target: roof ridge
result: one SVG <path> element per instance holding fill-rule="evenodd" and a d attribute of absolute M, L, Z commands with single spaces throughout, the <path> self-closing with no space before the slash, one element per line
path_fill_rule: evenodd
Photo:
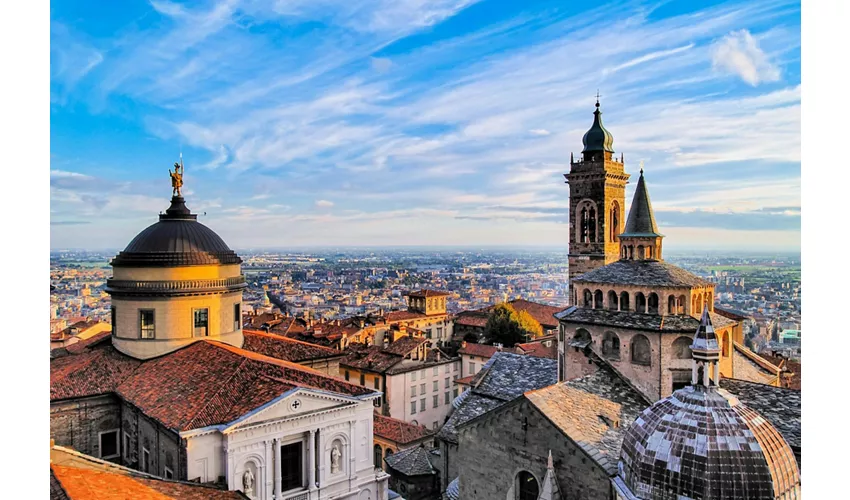
<path fill-rule="evenodd" d="M 751 360 L 760 365 L 765 369 L 775 371 L 777 375 L 781 372 L 781 368 L 768 361 L 749 349 L 745 346 L 741 344 L 736 341 L 733 341 L 733 347 Z"/>
<path fill-rule="evenodd" d="M 343 352 L 332 348 L 288 337 L 274 333 L 251 329 L 247 329 L 243 328 L 243 333 L 245 332 L 256 335 L 295 343 L 337 353 L 343 354 Z"/>
<path fill-rule="evenodd" d="M 213 402 L 219 399 L 221 394 L 228 383 L 236 377 L 248 360 L 243 358 L 239 361 L 239 365 L 237 367 L 232 373 L 224 382 L 219 384 L 215 393 L 206 400 L 205 404 L 201 405 L 195 413 L 191 415 L 191 417 L 185 420 L 186 425 L 194 421 L 196 417 L 210 407 Z"/>

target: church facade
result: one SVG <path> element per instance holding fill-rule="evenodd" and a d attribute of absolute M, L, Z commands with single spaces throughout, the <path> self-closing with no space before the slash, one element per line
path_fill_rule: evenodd
<path fill-rule="evenodd" d="M 140 233 L 113 261 L 114 274 L 106 286 L 112 297 L 112 330 L 75 344 L 51 359 L 51 437 L 57 444 L 161 478 L 201 483 L 241 492 L 248 498 L 270 500 L 318 500 L 322 499 L 385 500 L 388 495 L 388 475 L 373 465 L 373 408 L 380 405 L 381 393 L 291 362 L 247 349 L 241 323 L 242 290 L 245 286 L 240 259 L 213 231 L 196 221 L 179 192 L 180 182 L 169 207 L 157 222 Z M 276 352 L 292 348 L 284 339 L 278 347 L 266 345 L 275 338 L 268 335 L 262 352 Z"/>

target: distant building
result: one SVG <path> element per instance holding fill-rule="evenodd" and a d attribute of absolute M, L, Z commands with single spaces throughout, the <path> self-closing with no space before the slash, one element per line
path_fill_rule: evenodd
<path fill-rule="evenodd" d="M 432 448 L 435 432 L 421 425 L 415 425 L 405 421 L 382 415 L 376 412 L 373 417 L 374 433 L 374 445 L 373 450 L 375 467 L 386 470 L 384 459 L 396 453 L 400 450 L 417 446 L 423 445 L 427 448 Z"/>

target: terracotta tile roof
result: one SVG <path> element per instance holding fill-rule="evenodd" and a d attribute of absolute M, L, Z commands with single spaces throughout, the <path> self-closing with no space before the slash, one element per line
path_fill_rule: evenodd
<path fill-rule="evenodd" d="M 409 311 L 392 311 L 384 314 L 384 318 L 387 323 L 398 321 L 402 321 L 428 317 L 426 314 Z"/>
<path fill-rule="evenodd" d="M 518 353 L 544 358 L 553 359 L 557 359 L 557 348 L 556 343 L 553 339 L 551 343 L 548 347 L 540 341 L 534 342 L 518 344 L 515 346 Z"/>
<path fill-rule="evenodd" d="M 282 334 L 286 335 L 292 333 L 298 333 L 306 331 L 306 323 L 300 319 L 292 317 L 285 317 L 278 323 L 271 326 L 269 330 L 272 333 Z"/>
<path fill-rule="evenodd" d="M 99 345 L 103 342 L 107 342 L 111 335 L 111 331 L 103 331 L 87 339 L 81 340 L 63 347 L 56 348 L 51 350 L 51 359 L 64 356 L 70 354 L 78 354 L 86 351 Z"/>
<path fill-rule="evenodd" d="M 433 437 L 434 433 L 423 426 L 413 424 L 393 418 L 384 416 L 374 413 L 373 421 L 375 436 L 405 446 L 416 443 L 422 440 Z"/>
<path fill-rule="evenodd" d="M 515 299 L 508 302 L 517 311 L 525 311 L 544 327 L 555 328 L 558 326 L 558 320 L 553 316 L 562 310 L 562 307 L 551 306 L 522 299 Z"/>
<path fill-rule="evenodd" d="M 139 366 L 129 378 L 118 386 L 117 392 L 121 397 L 170 429 L 181 431 L 228 423 L 278 397 L 296 387 L 305 387 L 354 396 L 370 394 L 372 390 L 345 382 L 294 363 L 272 358 L 215 341 L 199 341 L 159 358 L 149 360 Z"/>
<path fill-rule="evenodd" d="M 665 316 L 632 312 L 620 312 L 601 309 L 588 309 L 572 306 L 557 314 L 559 318 L 567 322 L 602 325 L 643 330 L 676 333 L 694 333 L 700 324 L 699 320 L 688 315 L 669 315 Z M 710 316 L 712 324 L 716 329 L 736 324 L 736 321 L 712 312 Z"/>
<path fill-rule="evenodd" d="M 82 397 L 106 394 L 114 392 L 117 386 L 135 371 L 141 362 L 118 352 L 110 344 L 89 350 L 80 354 L 68 355 L 50 360 L 50 367 L 51 378 L 50 385 L 50 401 L 69 398 Z"/>
<path fill-rule="evenodd" d="M 158 479 L 111 471 L 72 467 L 55 464 L 51 464 L 51 498 L 79 500 L 99 499 L 106 500 L 124 500 L 128 499 L 141 500 L 167 500 L 174 499 L 201 500 L 205 499 L 218 500 L 243 499 L 248 498 L 237 491 L 227 491 L 204 485 Z M 54 490 L 54 477 L 59 488 Z M 57 495 L 52 494 L 57 490 Z"/>
<path fill-rule="evenodd" d="M 405 356 L 420 346 L 428 341 L 427 339 L 414 337 L 403 337 L 387 345 L 385 351 L 396 355 Z"/>
<path fill-rule="evenodd" d="M 337 350 L 290 338 L 258 331 L 248 330 L 243 330 L 244 340 L 243 349 L 265 355 L 274 358 L 298 363 L 298 362 L 344 356 L 343 352 Z"/>
<path fill-rule="evenodd" d="M 458 379 L 455 380 L 455 383 L 459 385 L 470 385 L 473 380 L 475 377 L 475 375 L 469 375 L 469 376 Z"/>
<path fill-rule="evenodd" d="M 384 373 L 396 364 L 403 360 L 403 356 L 388 352 L 379 346 L 370 346 L 363 349 L 356 349 L 349 353 L 340 363 L 340 367 L 349 367 L 360 370 L 366 370 L 377 373 Z"/>
<path fill-rule="evenodd" d="M 593 270 L 572 279 L 580 293 L 579 283 L 592 283 L 626 285 L 673 287 L 695 287 L 714 286 L 712 283 L 672 264 L 663 261 L 637 260 L 621 260 Z"/>
<path fill-rule="evenodd" d="M 455 325 L 459 325 L 472 327 L 483 328 L 485 327 L 489 318 L 489 313 L 482 311 L 462 311 L 455 316 L 453 321 Z"/>
<path fill-rule="evenodd" d="M 459 354 L 489 358 L 493 356 L 497 352 L 502 352 L 515 353 L 515 349 L 511 347 L 505 348 L 507 347 L 498 348 L 497 346 L 482 344 L 472 343 L 468 343 L 457 352 Z"/>
<path fill-rule="evenodd" d="M 447 296 L 452 295 L 448 292 L 427 289 L 418 290 L 409 292 L 408 296 L 412 297 L 421 298 L 432 297 Z"/>
<path fill-rule="evenodd" d="M 74 335 L 71 331 L 76 330 L 79 334 L 102 322 L 95 320 L 85 320 L 75 322 L 61 331 L 54 333 L 50 335 L 51 340 L 62 340 Z"/>

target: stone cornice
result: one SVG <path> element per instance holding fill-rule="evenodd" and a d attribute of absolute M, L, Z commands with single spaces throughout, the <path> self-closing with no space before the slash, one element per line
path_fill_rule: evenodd
<path fill-rule="evenodd" d="M 235 277 L 214 279 L 172 280 L 144 281 L 140 280 L 118 280 L 111 278 L 107 280 L 105 291 L 113 295 L 173 296 L 224 293 L 242 290 L 248 286 L 243 275 Z"/>

